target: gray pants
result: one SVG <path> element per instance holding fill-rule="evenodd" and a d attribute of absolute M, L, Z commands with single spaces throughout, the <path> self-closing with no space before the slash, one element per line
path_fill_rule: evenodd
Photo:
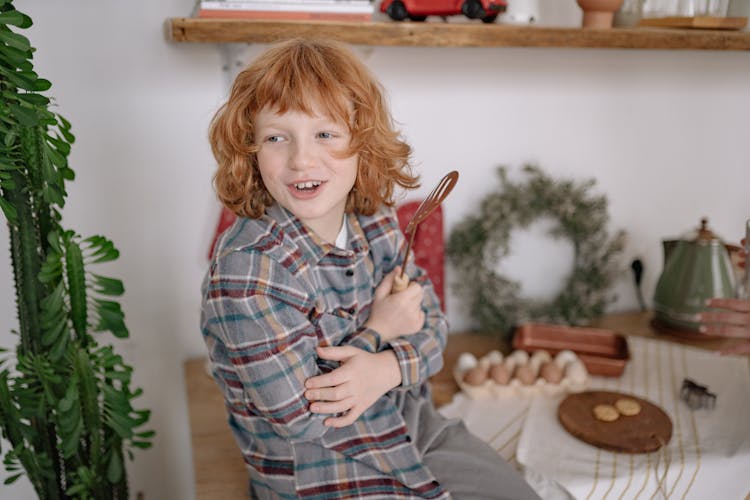
<path fill-rule="evenodd" d="M 514 468 L 509 465 L 499 454 L 486 443 L 469 432 L 460 420 L 446 419 L 436 411 L 429 398 L 416 398 L 405 392 L 399 402 L 412 440 L 422 455 L 425 464 L 443 487 L 457 500 L 539 499 L 539 497 Z"/>

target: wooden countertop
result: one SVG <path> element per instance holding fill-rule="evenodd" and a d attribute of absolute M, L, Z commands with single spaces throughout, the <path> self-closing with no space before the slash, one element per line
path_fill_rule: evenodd
<path fill-rule="evenodd" d="M 184 365 L 187 390 L 197 500 L 221 500 L 247 497 L 248 479 L 243 460 L 228 427 L 222 395 L 215 383 L 205 370 L 205 358 L 188 359 Z M 432 379 L 433 398 L 437 407 L 450 402 L 458 389 L 450 371 L 461 353 L 470 352 L 478 357 L 493 349 L 507 351 L 508 346 L 501 343 L 498 339 L 474 333 L 455 333 L 449 335 L 444 355 L 444 369 Z M 592 326 L 608 328 L 627 335 L 654 337 L 713 350 L 730 345 L 733 341 L 724 339 L 702 340 L 688 340 L 656 332 L 650 325 L 651 313 L 637 312 L 607 315 L 595 322 Z"/>
<path fill-rule="evenodd" d="M 248 476 L 241 453 L 231 434 L 227 421 L 223 397 L 217 385 L 205 370 L 206 358 L 188 359 L 184 364 L 187 393 L 196 494 L 196 500 L 214 500 L 243 499 L 248 497 Z"/>

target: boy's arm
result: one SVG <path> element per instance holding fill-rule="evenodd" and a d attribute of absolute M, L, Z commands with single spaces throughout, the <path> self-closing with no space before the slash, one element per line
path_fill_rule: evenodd
<path fill-rule="evenodd" d="M 326 420 L 326 425 L 341 427 L 352 424 L 360 415 L 382 395 L 397 387 L 407 388 L 425 381 L 442 366 L 442 345 L 437 340 L 446 334 L 440 323 L 446 324 L 438 303 L 438 314 L 420 316 L 419 322 L 412 326 L 401 325 L 408 331 L 419 330 L 415 333 L 398 335 L 383 332 L 383 349 L 375 354 L 345 345 L 317 349 L 321 358 L 341 362 L 340 366 L 332 371 L 309 379 L 306 384 L 309 390 L 304 394 L 312 402 L 311 411 L 323 414 L 346 413 Z M 390 295 L 381 305 L 379 314 L 395 312 L 395 319 L 403 318 L 412 307 L 406 307 L 399 312 L 399 307 L 409 300 Z M 430 282 L 420 278 L 421 282 L 426 284 L 433 296 L 425 300 L 422 287 L 414 282 L 400 295 L 418 294 L 414 298 L 422 297 L 422 308 L 433 301 L 437 303 Z M 393 272 L 383 280 L 375 294 L 375 301 L 383 293 L 390 294 Z M 386 325 L 393 329 L 392 317 L 387 314 L 386 323 L 375 321 L 375 325 Z M 412 376 L 412 383 L 404 384 L 405 372 Z M 421 302 L 415 302 L 414 307 L 419 306 Z M 423 357 L 423 353 L 431 354 Z"/>
<path fill-rule="evenodd" d="M 396 355 L 401 371 L 401 388 L 407 388 L 427 382 L 430 377 L 440 371 L 443 365 L 443 351 L 445 347 L 448 326 L 447 321 L 440 307 L 439 300 L 429 279 L 424 270 L 414 265 L 411 259 L 406 269 L 411 281 L 419 283 L 423 289 L 422 309 L 425 314 L 424 326 L 418 332 L 408 335 L 403 335 L 390 340 L 382 345 L 382 349 L 392 349 Z"/>
<path fill-rule="evenodd" d="M 406 265 L 406 273 L 410 280 L 419 284 L 423 290 L 422 307 L 425 317 L 424 324 L 416 333 L 400 336 L 383 343 L 380 349 L 392 349 L 396 355 L 400 365 L 402 378 L 401 389 L 424 383 L 443 368 L 443 351 L 445 347 L 448 328 L 447 321 L 440 306 L 440 301 L 426 272 L 415 264 L 414 252 L 410 253 L 409 261 L 405 263 L 398 262 L 403 257 L 401 251 L 406 245 L 406 240 L 398 225 L 395 210 L 391 209 L 389 217 L 389 230 L 385 237 L 372 244 L 378 247 L 383 263 L 388 263 Z"/>
<path fill-rule="evenodd" d="M 447 322 L 432 284 L 424 270 L 415 265 L 412 251 L 406 270 L 410 280 L 419 284 L 423 291 L 421 307 L 424 314 L 424 323 L 407 334 L 389 338 L 372 328 L 368 328 L 368 321 L 356 332 L 342 342 L 371 352 L 379 352 L 385 350 L 392 350 L 398 360 L 402 379 L 400 387 L 407 388 L 424 383 L 441 369 L 443 365 L 442 353 L 446 342 Z M 405 245 L 405 239 L 398 225 L 395 210 L 390 209 L 385 214 L 367 223 L 371 226 L 379 228 L 376 237 L 370 242 L 372 255 L 376 266 L 382 266 L 383 280 L 379 286 L 388 279 L 390 273 L 401 257 L 401 250 Z"/>
<path fill-rule="evenodd" d="M 318 354 L 323 359 L 339 362 L 340 366 L 332 371 L 306 380 L 308 391 L 304 394 L 312 403 L 310 408 L 314 413 L 333 414 L 344 414 L 328 418 L 325 423 L 333 427 L 343 427 L 352 423 L 368 408 L 383 395 L 401 384 L 402 379 L 399 361 L 393 349 L 387 349 L 374 353 L 347 345 L 341 344 L 337 346 L 318 348 Z M 383 278 L 376 289 L 366 325 L 377 331 L 382 339 L 389 340 L 403 334 L 409 334 L 419 330 L 426 320 L 421 308 L 424 293 L 420 285 L 413 283 L 397 294 L 392 294 L 394 279 L 400 271 L 398 267 Z"/>
<path fill-rule="evenodd" d="M 351 346 L 337 346 L 333 347 L 319 347 L 317 351 L 320 358 L 341 362 L 340 366 L 331 372 L 308 379 L 306 385 L 308 389 L 305 395 L 311 402 L 310 408 L 312 412 L 330 415 L 339 414 L 326 419 L 325 424 L 332 427 L 344 427 L 355 422 L 359 416 L 385 394 L 400 384 L 401 380 L 399 365 L 394 353 L 390 349 L 373 354 Z"/>

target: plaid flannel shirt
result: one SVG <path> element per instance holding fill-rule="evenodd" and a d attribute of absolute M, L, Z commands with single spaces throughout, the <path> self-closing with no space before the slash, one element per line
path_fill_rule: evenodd
<path fill-rule="evenodd" d="M 424 272 L 410 261 L 406 272 L 424 287 L 425 326 L 417 333 L 382 343 L 379 334 L 365 326 L 377 284 L 397 263 L 404 240 L 393 209 L 384 208 L 373 216 L 346 215 L 349 239 L 347 249 L 340 249 L 323 241 L 285 209 L 275 204 L 259 219 L 240 218 L 221 237 L 203 286 L 202 331 L 212 361 L 214 376 L 225 397 L 229 423 L 249 470 L 251 491 L 256 498 L 450 498 L 423 463 L 411 440 L 399 409 L 405 390 L 422 397 L 429 397 L 428 378 L 441 369 L 447 325 L 434 290 Z M 338 364 L 316 357 L 315 346 L 351 345 L 371 352 L 392 349 L 400 365 L 403 384 L 380 398 L 351 425 L 339 429 L 323 426 L 326 415 L 312 414 L 304 394 L 304 380 L 335 368 Z"/>

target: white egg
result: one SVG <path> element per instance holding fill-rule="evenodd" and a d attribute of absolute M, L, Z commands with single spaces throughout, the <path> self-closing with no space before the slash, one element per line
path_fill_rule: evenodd
<path fill-rule="evenodd" d="M 541 366 L 544 363 L 551 360 L 551 357 L 548 351 L 542 350 L 538 350 L 533 353 L 530 358 L 529 363 L 531 365 L 534 372 L 538 373 Z"/>
<path fill-rule="evenodd" d="M 554 361 L 559 367 L 564 369 L 569 363 L 578 360 L 577 355 L 573 351 L 569 350 L 562 350 L 555 356 Z"/>
<path fill-rule="evenodd" d="M 587 371 L 584 365 L 579 359 L 570 363 L 566 366 L 565 373 L 565 377 L 569 379 L 572 383 L 576 384 L 580 384 L 585 382 L 587 378 Z"/>
<path fill-rule="evenodd" d="M 493 364 L 490 369 L 490 376 L 496 384 L 503 385 L 507 385 L 511 378 L 511 374 L 508 370 L 504 364 Z"/>
<path fill-rule="evenodd" d="M 488 372 L 480 364 L 466 372 L 463 377 L 463 381 L 468 384 L 474 386 L 479 386 L 484 384 L 487 380 L 488 376 Z"/>
<path fill-rule="evenodd" d="M 528 355 L 525 351 L 521 350 L 514 350 L 510 355 L 509 357 L 515 359 L 517 365 L 524 364 L 528 363 L 529 357 Z"/>
<path fill-rule="evenodd" d="M 476 357 L 472 354 L 467 352 L 463 352 L 459 357 L 457 361 L 457 365 L 458 369 L 462 372 L 467 371 L 475 367 L 478 363 Z"/>
<path fill-rule="evenodd" d="M 502 353 L 497 350 L 492 350 L 485 356 L 491 365 L 500 364 L 503 362 L 503 357 Z"/>
<path fill-rule="evenodd" d="M 541 365 L 540 372 L 540 378 L 552 384 L 559 384 L 563 376 L 563 371 L 557 364 L 553 362 L 547 361 Z"/>
<path fill-rule="evenodd" d="M 513 376 L 517 379 L 524 385 L 532 385 L 535 381 L 537 379 L 537 375 L 530 364 L 524 364 L 518 366 L 515 371 Z"/>

